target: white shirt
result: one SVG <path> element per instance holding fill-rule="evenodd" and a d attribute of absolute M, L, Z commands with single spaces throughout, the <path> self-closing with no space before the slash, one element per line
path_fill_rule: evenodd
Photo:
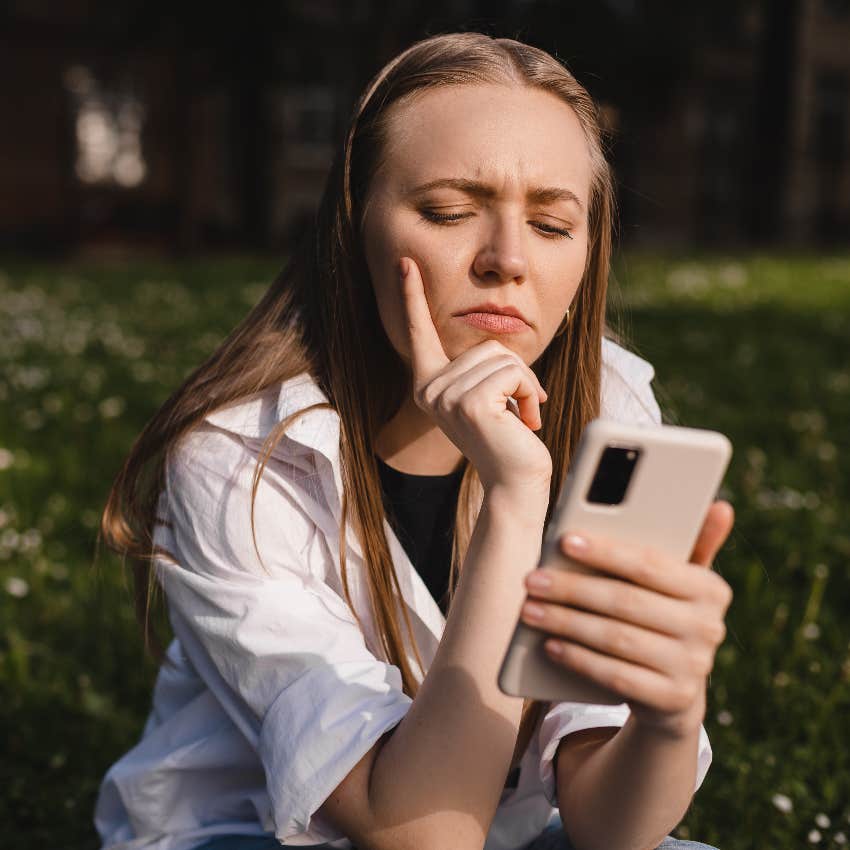
<path fill-rule="evenodd" d="M 292 425 L 268 461 L 256 494 L 255 523 L 259 561 L 253 545 L 250 522 L 251 483 L 261 444 L 277 421 L 326 397 L 306 373 L 223 411 L 215 412 L 181 444 L 168 466 L 159 508 L 171 527 L 157 526 L 155 541 L 174 555 L 177 563 L 163 557 L 156 560 L 175 636 L 166 653 L 175 666 L 160 668 L 141 741 L 111 767 L 102 781 L 94 819 L 105 848 L 187 850 L 216 835 L 273 833 L 282 844 L 297 846 L 329 843 L 344 849 L 353 845 L 316 810 L 382 735 L 401 721 L 413 701 L 403 691 L 399 668 L 386 662 L 371 617 L 362 550 L 350 527 L 346 539 L 349 587 L 363 630 L 346 605 L 339 567 L 339 524 L 341 489 L 338 415 L 328 408 L 309 412 Z M 518 787 L 504 789 L 484 850 L 517 850 L 539 834 L 558 810 L 552 761 L 562 737 L 589 727 L 623 726 L 630 708 L 564 702 L 553 705 L 539 724 L 520 763 Z M 650 425 L 662 421 L 650 384 L 655 372 L 649 363 L 609 341 L 603 340 L 602 417 Z M 426 669 L 433 660 L 446 620 L 386 519 L 384 525 L 396 571 Z M 696 791 L 706 775 L 713 754 L 704 727 L 700 730 Z M 415 658 L 408 652 L 411 670 L 419 671 Z"/>

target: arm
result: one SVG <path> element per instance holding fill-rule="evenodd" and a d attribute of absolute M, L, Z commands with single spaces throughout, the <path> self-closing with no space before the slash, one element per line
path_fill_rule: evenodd
<path fill-rule="evenodd" d="M 404 718 L 358 766 L 359 776 L 349 776 L 351 788 L 340 786 L 322 808 L 361 850 L 443 850 L 449 842 L 453 850 L 482 849 L 502 791 L 516 740 L 523 700 L 502 694 L 497 685 L 498 666 L 516 623 L 506 612 L 518 610 L 524 597 L 523 576 L 534 566 L 539 555 L 546 501 L 534 506 L 492 493 L 485 498 L 469 548 L 441 644 L 418 693 Z"/>
<path fill-rule="evenodd" d="M 578 850 L 649 850 L 656 847 L 683 817 L 692 798 L 697 768 L 699 727 L 679 737 L 661 735 L 637 725 L 633 715 L 621 729 L 592 729 L 566 736 L 559 745 L 556 760 L 557 792 L 560 813 L 567 832 Z"/>

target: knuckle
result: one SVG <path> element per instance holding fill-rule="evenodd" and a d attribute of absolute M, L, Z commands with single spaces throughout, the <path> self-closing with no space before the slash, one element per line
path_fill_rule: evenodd
<path fill-rule="evenodd" d="M 622 657 L 626 655 L 633 643 L 629 629 L 624 625 L 620 623 L 615 623 L 607 628 L 606 640 L 606 644 L 614 654 Z"/>
<path fill-rule="evenodd" d="M 615 611 L 617 616 L 627 620 L 632 620 L 636 616 L 639 609 L 639 593 L 638 589 L 625 583 L 623 586 L 615 591 Z"/>
<path fill-rule="evenodd" d="M 714 664 L 714 653 L 710 651 L 706 650 L 699 654 L 698 661 L 698 671 L 701 676 L 707 676 L 712 671 Z"/>
<path fill-rule="evenodd" d="M 421 388 L 417 393 L 417 399 L 420 403 L 420 407 L 424 405 L 427 408 L 432 408 L 439 397 L 440 393 L 431 383 Z"/>
<path fill-rule="evenodd" d="M 710 579 L 712 587 L 712 598 L 725 610 L 731 603 L 733 596 L 732 588 L 724 578 L 715 572 L 710 572 L 706 574 Z"/>
<path fill-rule="evenodd" d="M 689 677 L 697 676 L 700 677 L 706 676 L 711 670 L 713 666 L 713 653 L 710 652 L 703 648 L 693 648 L 684 654 L 682 669 L 687 672 Z"/>
<path fill-rule="evenodd" d="M 709 643 L 715 646 L 719 646 L 725 639 L 727 632 L 725 624 L 721 621 L 709 621 L 704 624 L 704 633 Z"/>
<path fill-rule="evenodd" d="M 473 422 L 476 418 L 477 403 L 473 393 L 467 393 L 456 403 L 456 409 L 463 419 L 469 422 Z"/>
<path fill-rule="evenodd" d="M 654 549 L 650 547 L 642 547 L 634 553 L 632 564 L 634 576 L 640 583 L 645 584 L 650 583 L 656 572 L 654 564 L 656 553 Z"/>

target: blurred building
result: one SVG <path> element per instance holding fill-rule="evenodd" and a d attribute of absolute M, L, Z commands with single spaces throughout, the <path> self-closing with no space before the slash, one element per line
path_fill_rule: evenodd
<path fill-rule="evenodd" d="M 426 32 L 411 3 L 279 2 L 236 17 L 207 4 L 175 14 L 163 3 L 103 3 L 74 0 L 62 3 L 9 3 L 0 17 L 0 113 L 6 132 L 0 134 L 0 247 L 58 251 L 131 244 L 156 250 L 217 247 L 280 249 L 310 223 L 334 149 L 358 90 L 385 59 Z M 663 110 L 630 109 L 629 89 L 609 86 L 601 98 L 614 143 L 625 242 L 644 244 L 850 244 L 850 0 L 753 0 L 729 5 L 720 30 L 706 35 L 680 77 L 671 80 Z M 524 1 L 490 6 L 535 21 L 535 2 Z M 609 2 L 628 23 L 641 15 L 641 3 Z M 454 4 L 458 20 L 474 20 L 478 3 Z M 549 49 L 528 26 L 524 37 Z"/>

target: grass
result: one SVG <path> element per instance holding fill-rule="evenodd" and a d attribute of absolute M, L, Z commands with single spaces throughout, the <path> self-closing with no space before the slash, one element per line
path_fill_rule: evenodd
<path fill-rule="evenodd" d="M 637 350 L 656 366 L 656 392 L 669 421 L 722 430 L 736 447 L 722 494 L 736 507 L 736 528 L 715 565 L 736 591 L 727 619 L 728 636 L 716 657 L 705 724 L 715 753 L 712 767 L 677 833 L 730 850 L 841 846 L 850 832 L 850 659 L 845 614 L 849 607 L 850 528 L 845 521 L 850 509 L 850 256 L 687 256 L 634 254 L 619 258 L 611 301 Z M 95 528 L 109 485 L 134 437 L 159 404 L 256 301 L 279 267 L 268 260 L 235 257 L 174 264 L 143 262 L 120 266 L 49 265 L 21 260 L 0 261 L 0 690 L 0 734 L 2 741 L 0 822 L 10 825 L 8 847 L 96 848 L 91 816 L 97 788 L 105 769 L 137 740 L 148 709 L 155 667 L 144 657 L 120 560 L 103 551 L 93 569 Z"/>

